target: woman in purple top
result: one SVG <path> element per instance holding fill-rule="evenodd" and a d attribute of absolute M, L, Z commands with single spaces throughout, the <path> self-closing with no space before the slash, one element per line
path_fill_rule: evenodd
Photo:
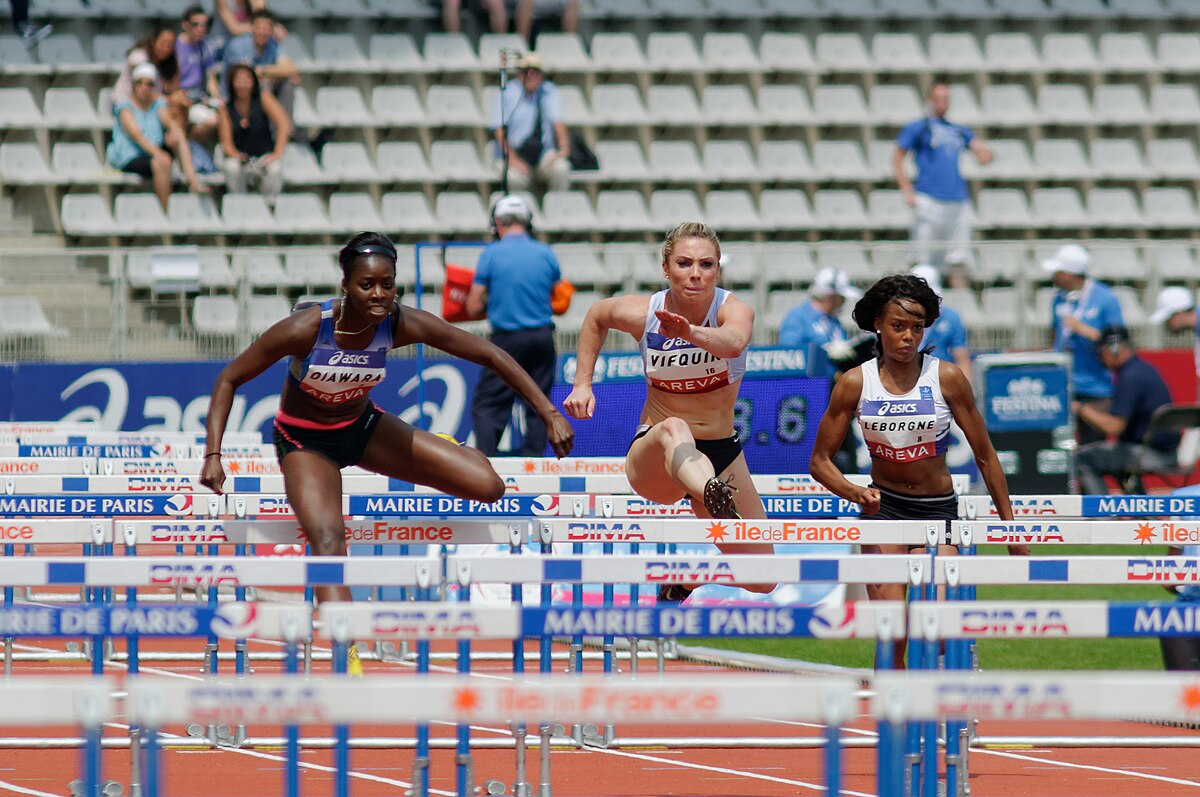
<path fill-rule="evenodd" d="M 226 477 L 221 461 L 221 442 L 237 388 L 285 357 L 290 359 L 289 372 L 282 389 L 274 436 L 287 497 L 315 555 L 346 555 L 341 469 L 353 465 L 400 480 L 418 483 L 467 499 L 490 503 L 502 497 L 506 487 L 483 454 L 412 426 L 377 407 L 369 397 L 370 390 L 384 379 L 386 351 L 421 342 L 494 370 L 545 420 L 553 450 L 559 458 L 571 452 L 574 431 L 529 375 L 505 352 L 484 338 L 471 335 L 433 315 L 398 303 L 395 247 L 385 235 L 366 231 L 353 237 L 338 253 L 343 274 L 341 298 L 300 309 L 273 325 L 220 373 L 212 390 L 207 419 L 207 439 L 201 484 L 221 494 Z M 350 600 L 350 590 L 344 586 L 317 587 L 317 600 Z"/>

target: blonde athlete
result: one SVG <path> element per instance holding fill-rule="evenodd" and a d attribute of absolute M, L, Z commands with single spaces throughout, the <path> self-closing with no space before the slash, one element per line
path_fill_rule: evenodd
<path fill-rule="evenodd" d="M 563 404 L 567 414 L 578 419 L 591 419 L 597 404 L 592 388 L 593 370 L 609 330 L 626 332 L 639 342 L 648 388 L 638 428 L 627 453 L 626 474 L 635 493 L 657 503 L 670 504 L 688 496 L 697 516 L 717 518 L 765 518 L 765 510 L 753 484 L 734 426 L 734 407 L 753 329 L 754 313 L 751 307 L 720 287 L 720 242 L 712 228 L 692 221 L 669 231 L 662 249 L 662 269 L 669 288 L 651 295 L 626 295 L 600 300 L 588 310 L 579 337 L 574 388 Z M 717 545 L 725 553 L 772 554 L 773 545 Z M 680 601 L 687 597 L 689 588 L 668 584 L 659 589 L 659 600 Z M 740 585 L 754 592 L 769 593 L 775 585 Z"/>

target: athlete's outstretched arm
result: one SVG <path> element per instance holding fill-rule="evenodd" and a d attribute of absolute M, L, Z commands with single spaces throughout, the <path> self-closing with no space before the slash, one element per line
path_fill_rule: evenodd
<path fill-rule="evenodd" d="M 740 355 L 749 344 L 752 337 L 755 314 L 751 306 L 731 295 L 721 306 L 717 315 L 718 326 L 714 328 L 693 325 L 683 316 L 663 310 L 656 312 L 662 334 L 683 339 L 718 357 L 725 358 L 734 358 Z"/>
<path fill-rule="evenodd" d="M 855 409 L 861 396 L 862 386 L 862 373 L 860 366 L 845 373 L 835 384 L 827 408 L 820 422 L 810 461 L 810 473 L 820 483 L 837 496 L 859 504 L 866 515 L 875 514 L 879 509 L 880 497 L 877 489 L 857 485 L 849 481 L 833 462 L 833 457 L 840 448 L 854 418 Z"/>
<path fill-rule="evenodd" d="M 547 425 L 549 443 L 559 458 L 568 455 L 573 447 L 573 430 L 550 400 L 522 367 L 508 354 L 488 340 L 468 333 L 427 312 L 406 307 L 401 312 L 394 343 L 398 346 L 421 342 L 426 343 L 450 354 L 476 363 L 492 370 L 510 387 L 519 394 Z"/>
<path fill-rule="evenodd" d="M 200 480 L 202 485 L 220 494 L 225 480 L 225 475 L 219 456 L 208 456 L 220 452 L 223 437 L 236 390 L 241 385 L 257 376 L 284 357 L 292 355 L 301 356 L 311 349 L 316 339 L 320 322 L 320 308 L 310 307 L 296 312 L 274 324 L 219 373 L 211 392 L 206 421 L 206 435 L 205 456 Z"/>
<path fill-rule="evenodd" d="M 610 329 L 626 332 L 639 340 L 644 329 L 650 300 L 643 296 L 618 296 L 598 301 L 590 307 L 582 324 L 578 339 L 576 357 L 576 369 L 571 393 L 564 402 L 564 408 L 569 416 L 579 419 L 592 418 L 595 406 L 595 398 L 591 387 L 597 359 Z"/>

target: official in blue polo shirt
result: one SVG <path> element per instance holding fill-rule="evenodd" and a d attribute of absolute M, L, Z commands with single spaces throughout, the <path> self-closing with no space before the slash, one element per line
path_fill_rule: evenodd
<path fill-rule="evenodd" d="M 1101 329 L 1112 326 L 1124 326 L 1121 308 L 1116 297 L 1108 286 L 1088 276 L 1091 255 L 1081 245 L 1069 244 L 1060 248 L 1053 257 L 1041 263 L 1043 270 L 1049 273 L 1057 291 L 1052 304 L 1053 347 L 1055 351 L 1069 353 L 1072 358 L 1073 397 L 1079 405 L 1107 411 L 1113 394 L 1112 376 L 1097 355 L 1093 345 L 1101 338 Z M 1086 423 L 1077 423 L 1078 441 L 1083 444 L 1103 439 L 1103 435 Z"/>
<path fill-rule="evenodd" d="M 963 150 L 969 150 L 981 164 L 990 163 L 993 157 L 991 150 L 969 127 L 951 122 L 945 117 L 949 108 L 950 90 L 945 79 L 936 79 L 928 94 L 926 116 L 906 125 L 897 136 L 893 164 L 896 182 L 909 206 L 915 208 L 910 237 L 912 245 L 912 262 L 931 265 L 944 274 L 952 265 L 967 268 L 973 265 L 973 255 L 970 248 L 972 233 L 972 218 L 968 185 L 959 172 L 959 159 Z M 913 153 L 918 175 L 915 181 L 910 180 L 903 163 L 908 152 Z"/>
<path fill-rule="evenodd" d="M 500 198 L 492 210 L 493 230 L 498 239 L 485 248 L 477 265 L 473 283 L 466 300 L 466 314 L 473 319 L 488 318 L 492 328 L 491 341 L 509 354 L 526 370 L 548 397 L 551 391 L 556 363 L 551 293 L 561 278 L 560 264 L 550 247 L 531 238 L 532 211 L 520 197 L 510 195 Z M 489 369 L 482 369 L 472 405 L 472 418 L 477 449 L 486 455 L 495 455 L 510 417 L 516 393 Z M 535 412 L 525 412 L 526 422 L 520 453 L 524 456 L 542 456 L 546 451 L 547 433 L 545 424 Z"/>
<path fill-rule="evenodd" d="M 933 357 L 956 364 L 970 381 L 972 374 L 972 364 L 966 330 L 960 314 L 953 308 L 947 305 L 941 295 L 942 289 L 938 272 L 929 265 L 918 265 L 911 268 L 911 274 L 925 280 L 931 289 L 939 295 L 940 303 L 939 317 L 932 326 L 926 328 L 922 343 L 922 349 L 930 348 Z"/>
<path fill-rule="evenodd" d="M 1153 324 L 1164 323 L 1171 332 L 1178 332 L 1189 329 L 1195 330 L 1194 356 L 1197 381 L 1197 400 L 1200 401 L 1200 309 L 1197 305 L 1193 292 L 1186 288 L 1175 286 L 1162 289 L 1157 298 L 1155 311 L 1149 316 L 1149 322 Z"/>

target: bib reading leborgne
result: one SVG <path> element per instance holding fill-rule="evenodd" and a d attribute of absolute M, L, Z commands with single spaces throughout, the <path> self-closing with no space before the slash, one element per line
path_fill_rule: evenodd
<path fill-rule="evenodd" d="M 644 332 L 639 343 L 647 382 L 653 387 L 666 392 L 682 394 L 696 394 L 709 392 L 738 381 L 744 376 L 746 365 L 746 350 L 734 358 L 721 358 L 683 339 L 666 337 L 660 331 L 660 323 L 655 312 L 664 308 L 667 294 L 665 290 L 651 295 Z M 700 326 L 717 328 L 717 312 L 731 293 L 716 287 L 714 297 Z"/>
<path fill-rule="evenodd" d="M 952 415 L 940 388 L 940 360 L 924 354 L 921 373 L 914 387 L 903 395 L 891 394 L 884 389 L 880 378 L 877 358 L 862 365 L 863 387 L 856 413 L 866 445 L 872 458 L 896 462 L 908 462 L 945 455 L 949 443 L 949 431 Z"/>

